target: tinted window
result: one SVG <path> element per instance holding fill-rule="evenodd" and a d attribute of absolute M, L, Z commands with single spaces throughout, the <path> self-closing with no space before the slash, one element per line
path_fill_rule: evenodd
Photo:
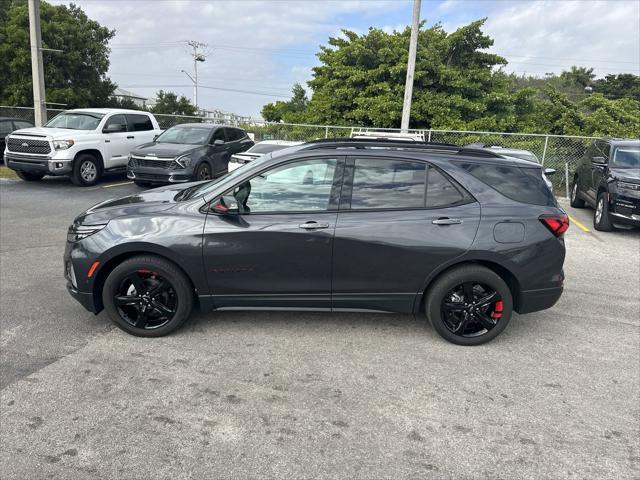
<path fill-rule="evenodd" d="M 370 159 L 356 159 L 355 163 L 351 202 L 351 209 L 392 208 L 419 208 L 425 206 L 426 165 L 423 163 L 400 160 Z"/>
<path fill-rule="evenodd" d="M 30 123 L 25 121 L 14 121 L 14 125 L 15 129 L 18 129 L 29 128 L 33 127 L 33 124 Z"/>
<path fill-rule="evenodd" d="M 465 196 L 461 192 L 447 177 L 434 167 L 429 167 L 427 178 L 427 195 L 426 206 L 429 208 L 435 208 L 448 206 L 460 203 L 465 200 Z"/>
<path fill-rule="evenodd" d="M 223 142 L 226 141 L 223 128 L 218 128 L 213 134 L 211 139 L 210 142 L 212 144 L 217 140 L 222 140 Z"/>
<path fill-rule="evenodd" d="M 120 129 L 119 131 L 125 131 L 127 130 L 127 126 L 126 122 L 125 117 L 123 114 L 118 114 L 111 116 L 106 122 L 104 128 L 105 129 L 111 125 L 118 125 Z"/>
<path fill-rule="evenodd" d="M 146 115 L 142 114 L 127 114 L 126 116 L 129 127 L 129 131 L 144 131 L 153 130 L 153 126 L 150 117 Z"/>
<path fill-rule="evenodd" d="M 329 206 L 330 196 L 337 159 L 313 159 L 288 164 L 271 169 L 234 188 L 233 194 L 240 204 L 242 213 L 309 211 L 326 211 Z"/>
<path fill-rule="evenodd" d="M 12 132 L 13 130 L 12 122 L 9 120 L 5 121 L 0 121 L 0 135 L 3 137 Z"/>
<path fill-rule="evenodd" d="M 485 164 L 462 164 L 462 167 L 472 175 L 507 197 L 520 202 L 539 205 L 555 205 L 554 197 L 551 191 L 543 180 L 542 173 L 540 168 L 522 168 L 517 166 Z"/>

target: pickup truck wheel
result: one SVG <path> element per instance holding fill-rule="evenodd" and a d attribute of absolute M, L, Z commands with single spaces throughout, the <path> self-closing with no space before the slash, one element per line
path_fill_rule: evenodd
<path fill-rule="evenodd" d="M 19 178 L 25 181 L 41 181 L 44 176 L 45 175 L 39 174 L 30 173 L 26 172 L 18 171 L 16 173 Z"/>
<path fill-rule="evenodd" d="M 101 161 L 91 154 L 80 154 L 75 159 L 73 168 L 72 181 L 75 185 L 82 186 L 91 186 L 96 184 L 99 180 L 102 174 L 102 166 Z"/>
<path fill-rule="evenodd" d="M 570 205 L 575 208 L 583 208 L 585 205 L 585 201 L 579 198 L 578 178 L 576 177 L 574 180 L 572 187 L 570 199 Z"/>
<path fill-rule="evenodd" d="M 605 192 L 601 192 L 598 196 L 596 207 L 594 214 L 594 228 L 599 231 L 612 231 L 614 228 L 612 224 L 608 209 L 608 203 L 605 197 Z"/>

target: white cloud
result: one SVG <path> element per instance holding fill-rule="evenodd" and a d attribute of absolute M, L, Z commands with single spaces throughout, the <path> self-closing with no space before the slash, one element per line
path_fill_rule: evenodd
<path fill-rule="evenodd" d="M 489 12 L 485 30 L 496 41 L 492 50 L 505 56 L 510 62 L 507 70 L 541 75 L 546 72 L 559 72 L 573 65 L 593 67 L 596 74 L 600 76 L 609 73 L 640 73 L 640 3 L 636 0 L 622 1 L 564 1 L 516 2 L 506 5 L 502 2 L 494 4 L 493 10 Z"/>

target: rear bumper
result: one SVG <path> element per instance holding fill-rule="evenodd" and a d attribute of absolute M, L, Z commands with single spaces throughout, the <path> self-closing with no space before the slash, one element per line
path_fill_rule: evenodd
<path fill-rule="evenodd" d="M 561 296 L 563 291 L 563 286 L 532 290 L 525 290 L 520 292 L 516 311 L 520 314 L 530 313 L 547 309 L 555 305 Z"/>

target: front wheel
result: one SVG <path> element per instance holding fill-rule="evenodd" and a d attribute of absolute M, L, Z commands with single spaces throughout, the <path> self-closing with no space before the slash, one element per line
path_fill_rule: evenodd
<path fill-rule="evenodd" d="M 183 272 L 170 262 L 156 256 L 137 256 L 123 262 L 110 273 L 105 282 L 102 294 L 105 309 L 116 326 L 133 335 L 145 337 L 156 337 L 163 336 L 179 328 L 189 318 L 193 305 L 194 292 L 189 280 Z"/>
<path fill-rule="evenodd" d="M 96 157 L 90 154 L 80 154 L 75 159 L 73 163 L 73 170 L 71 178 L 73 183 L 76 185 L 85 187 L 95 185 L 99 180 L 102 174 L 102 164 Z"/>
<path fill-rule="evenodd" d="M 210 166 L 205 162 L 202 162 L 197 168 L 195 174 L 195 181 L 209 180 L 213 178 Z"/>
<path fill-rule="evenodd" d="M 502 278 L 490 269 L 475 265 L 467 265 L 452 269 L 438 278 L 428 291 L 425 307 L 426 314 L 431 324 L 438 334 L 447 340 L 458 345 L 473 346 L 485 343 L 493 339 L 503 331 L 510 321 L 513 309 L 513 300 L 509 288 Z"/>
<path fill-rule="evenodd" d="M 596 207 L 594 214 L 594 228 L 599 231 L 612 231 L 614 227 L 611 221 L 605 192 L 601 192 L 598 196 L 597 200 Z"/>
<path fill-rule="evenodd" d="M 15 172 L 19 178 L 25 181 L 40 181 L 45 176 L 42 174 L 37 174 L 20 171 Z"/>

